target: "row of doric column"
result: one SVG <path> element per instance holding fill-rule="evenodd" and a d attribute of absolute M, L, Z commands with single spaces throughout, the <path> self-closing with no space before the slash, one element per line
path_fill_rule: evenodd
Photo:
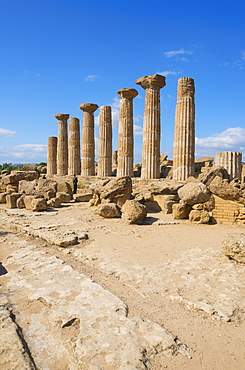
<path fill-rule="evenodd" d="M 84 176 L 95 176 L 94 112 L 98 109 L 98 105 L 91 103 L 80 104 L 80 109 L 84 112 L 82 132 L 82 160 L 80 156 L 80 128 L 79 119 L 74 117 L 70 118 L 69 137 L 69 142 L 67 122 L 70 114 L 55 114 L 58 121 L 58 139 L 54 137 L 48 137 L 48 150 L 47 173 L 51 174 L 65 175 L 80 174 Z M 134 150 L 133 127 L 133 100 L 138 94 L 137 90 L 132 88 L 124 88 L 117 91 L 120 98 L 120 106 L 117 159 L 112 158 L 112 115 L 110 106 L 101 106 L 99 118 L 98 157 L 98 168 L 97 175 L 101 177 L 112 176 L 112 160 L 117 163 L 117 176 L 133 176 L 133 154 Z M 195 93 L 194 80 L 188 77 L 183 77 L 178 80 L 174 135 L 173 156 L 173 180 L 183 181 L 194 174 L 195 132 L 195 102 L 194 97 Z M 156 74 L 139 78 L 135 82 L 146 91 L 145 96 L 143 138 L 141 178 L 146 179 L 160 178 L 160 139 L 161 135 L 160 124 L 160 89 L 165 86 L 165 77 Z M 216 155 L 216 164 L 224 166 L 232 177 L 241 178 L 241 152 L 221 152 Z"/>

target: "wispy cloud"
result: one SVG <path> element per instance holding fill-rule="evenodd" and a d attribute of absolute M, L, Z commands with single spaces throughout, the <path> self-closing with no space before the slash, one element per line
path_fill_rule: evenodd
<path fill-rule="evenodd" d="M 242 50 L 241 53 L 241 55 L 239 59 L 234 62 L 234 67 L 241 69 L 244 69 L 245 65 L 245 50 Z"/>
<path fill-rule="evenodd" d="M 41 144 L 21 144 L 23 145 L 9 146 L 0 146 L 0 154 L 3 159 L 3 160 L 7 160 L 8 162 L 12 162 L 15 160 L 17 160 L 28 163 L 35 161 L 39 162 L 40 161 L 46 161 L 47 155 L 47 145 Z"/>
<path fill-rule="evenodd" d="M 215 155 L 215 152 L 222 151 L 236 151 L 245 152 L 245 128 L 237 127 L 232 127 L 234 128 L 229 128 L 221 132 L 205 138 L 200 138 L 196 137 L 196 144 L 197 154 L 200 153 L 204 154 Z"/>
<path fill-rule="evenodd" d="M 185 57 L 178 57 L 177 56 L 176 61 L 180 61 L 187 62 L 189 61 L 189 59 Z"/>
<path fill-rule="evenodd" d="M 162 53 L 168 58 L 169 58 L 173 57 L 177 55 L 189 54 L 190 55 L 194 53 L 194 50 L 186 50 L 182 48 L 183 49 L 169 51 Z"/>
<path fill-rule="evenodd" d="M 180 70 L 176 71 L 168 71 L 158 72 L 156 73 L 164 76 L 171 75 L 177 75 L 183 73 L 183 70 Z"/>
<path fill-rule="evenodd" d="M 16 134 L 16 131 L 13 131 L 6 129 L 0 127 L 0 137 L 10 137 Z"/>
<path fill-rule="evenodd" d="M 94 81 L 94 80 L 99 78 L 99 76 L 97 75 L 87 75 L 85 79 L 85 81 Z"/>
<path fill-rule="evenodd" d="M 138 125 L 134 125 L 134 135 L 138 136 L 142 136 L 143 134 L 143 128 L 142 127 Z"/>
<path fill-rule="evenodd" d="M 36 77 L 40 77 L 42 76 L 38 73 L 28 70 L 24 70 L 24 74 L 28 74 L 32 75 Z"/>

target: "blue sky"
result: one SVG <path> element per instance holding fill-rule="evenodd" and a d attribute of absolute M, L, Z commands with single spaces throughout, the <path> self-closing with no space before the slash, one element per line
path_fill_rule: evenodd
<path fill-rule="evenodd" d="M 134 99 L 135 149 L 135 163 L 141 162 L 142 134 L 145 90 L 134 83 L 135 79 L 147 75 L 158 73 L 166 76 L 166 85 L 161 91 L 161 153 L 167 154 L 172 158 L 175 107 L 178 77 L 191 77 L 195 79 L 196 95 L 196 157 L 209 155 L 214 156 L 217 151 L 231 150 L 242 151 L 245 162 L 245 0 L 126 0 L 122 1 L 108 0 L 0 0 L 0 113 L 0 162 L 27 163 L 46 161 L 47 140 L 48 136 L 57 136 L 57 120 L 53 117 L 57 113 L 69 113 L 71 117 L 77 117 L 82 121 L 82 111 L 78 108 L 81 103 L 90 102 L 100 105 L 111 105 L 113 110 L 113 150 L 117 149 L 117 131 L 119 108 L 118 90 L 125 87 L 132 87 L 138 90 L 139 96 Z M 96 138 L 98 131 L 96 117 Z"/>

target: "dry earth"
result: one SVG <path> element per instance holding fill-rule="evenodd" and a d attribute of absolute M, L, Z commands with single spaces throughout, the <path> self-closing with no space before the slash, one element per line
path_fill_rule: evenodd
<path fill-rule="evenodd" d="M 228 259 L 220 252 L 220 244 L 227 233 L 244 232 L 244 227 L 213 225 L 194 225 L 186 221 L 176 222 L 168 215 L 161 213 L 150 213 L 145 225 L 125 225 L 121 219 L 106 219 L 94 214 L 94 210 L 85 203 L 70 203 L 56 210 L 40 213 L 23 210 L 0 208 L 0 263 L 0 282 L 1 286 L 0 311 L 0 369 L 38 369 L 42 370 L 113 369 L 209 369 L 240 370 L 245 367 L 245 266 Z M 79 243 L 64 248 L 55 244 L 77 240 Z"/>

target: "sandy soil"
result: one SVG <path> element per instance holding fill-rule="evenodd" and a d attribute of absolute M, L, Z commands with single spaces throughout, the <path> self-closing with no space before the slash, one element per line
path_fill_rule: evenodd
<path fill-rule="evenodd" d="M 151 369 L 209 369 L 239 370 L 245 368 L 245 267 L 229 260 L 220 252 L 220 244 L 227 233 L 244 232 L 244 227 L 215 225 L 194 225 L 185 220 L 175 224 L 171 216 L 158 213 L 148 214 L 147 225 L 126 225 L 119 219 L 105 219 L 94 214 L 94 210 L 83 203 L 73 203 L 57 209 L 57 213 L 46 212 L 34 218 L 30 211 L 22 210 L 6 213 L 4 207 L 0 208 L 1 236 L 0 260 L 3 266 L 9 254 L 18 248 L 18 243 L 25 241 L 37 245 L 38 249 L 43 250 L 62 259 L 76 270 L 86 275 L 121 299 L 127 305 L 129 317 L 140 316 L 157 323 L 175 335 L 191 349 L 192 358 L 179 355 L 172 357 L 156 356 L 151 363 Z M 17 231 L 16 222 L 29 224 L 56 225 L 61 233 L 68 228 L 75 231 L 86 231 L 90 238 L 68 248 L 60 248 L 41 239 L 31 237 Z M 3 293 L 8 274 L 2 274 L 1 281 Z M 23 329 L 28 330 L 27 325 L 23 322 Z M 21 310 L 20 306 L 14 310 Z M 22 304 L 28 305 L 28 301 Z"/>

